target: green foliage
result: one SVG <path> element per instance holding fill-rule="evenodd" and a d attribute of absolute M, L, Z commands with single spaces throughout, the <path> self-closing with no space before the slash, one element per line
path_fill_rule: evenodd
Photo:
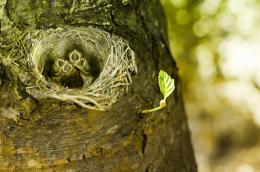
<path fill-rule="evenodd" d="M 167 97 L 174 91 L 175 87 L 174 83 L 174 79 L 173 79 L 165 72 L 161 70 L 160 71 L 158 78 L 158 81 L 161 93 L 163 94 L 164 98 L 165 101 Z"/>
<path fill-rule="evenodd" d="M 161 70 L 160 71 L 158 77 L 158 82 L 160 89 L 160 90 L 163 95 L 164 99 L 160 101 L 160 105 L 157 107 L 147 110 L 143 110 L 142 113 L 148 113 L 156 111 L 161 109 L 165 107 L 166 107 L 166 98 L 173 92 L 175 88 L 174 79 L 170 77 L 167 73 Z"/>

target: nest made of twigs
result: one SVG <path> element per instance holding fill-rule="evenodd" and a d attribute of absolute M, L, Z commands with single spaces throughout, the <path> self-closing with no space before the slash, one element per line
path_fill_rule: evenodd
<path fill-rule="evenodd" d="M 119 98 L 121 94 L 125 93 L 132 82 L 131 75 L 137 72 L 137 67 L 135 61 L 135 55 L 133 51 L 129 46 L 128 42 L 121 38 L 96 28 L 90 27 L 86 28 L 63 28 L 44 30 L 40 30 L 29 33 L 24 37 L 24 50 L 26 55 L 25 60 L 25 64 L 19 73 L 20 78 L 26 86 L 26 91 L 35 98 L 40 99 L 52 98 L 63 101 L 75 103 L 85 108 L 99 110 L 101 111 L 108 110 L 115 101 Z M 89 62 L 89 67 L 94 69 L 87 73 L 89 76 L 81 78 L 81 85 L 78 84 L 74 89 L 66 85 L 61 85 L 56 83 L 52 76 L 48 65 L 52 65 L 52 62 L 58 58 L 67 57 L 69 52 L 74 51 L 77 49 L 84 55 L 85 60 Z M 74 80 L 72 84 L 79 81 Z M 91 78 L 87 80 L 84 78 Z"/>

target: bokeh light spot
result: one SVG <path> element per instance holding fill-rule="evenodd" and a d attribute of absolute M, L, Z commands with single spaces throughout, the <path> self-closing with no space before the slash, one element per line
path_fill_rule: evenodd
<path fill-rule="evenodd" d="M 185 24 L 189 23 L 190 19 L 190 15 L 187 10 L 181 9 L 182 10 L 178 10 L 176 14 L 176 19 L 177 23 L 181 25 L 185 25 Z"/>
<path fill-rule="evenodd" d="M 181 8 L 186 6 L 187 4 L 187 0 L 170 0 L 171 3 L 177 8 Z"/>

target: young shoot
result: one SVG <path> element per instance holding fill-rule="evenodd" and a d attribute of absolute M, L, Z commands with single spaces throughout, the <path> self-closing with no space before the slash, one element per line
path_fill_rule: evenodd
<path fill-rule="evenodd" d="M 143 110 L 142 113 L 148 113 L 156 111 L 161 109 L 165 107 L 166 107 L 166 100 L 169 95 L 173 92 L 175 88 L 174 79 L 170 77 L 167 73 L 161 70 L 160 71 L 158 77 L 158 82 L 160 90 L 163 95 L 164 98 L 161 100 L 159 106 L 148 110 Z"/>

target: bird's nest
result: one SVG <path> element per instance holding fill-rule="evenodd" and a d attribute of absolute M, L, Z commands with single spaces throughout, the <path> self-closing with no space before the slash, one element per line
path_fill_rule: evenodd
<path fill-rule="evenodd" d="M 111 106 L 122 94 L 126 92 L 129 86 L 132 82 L 131 75 L 137 72 L 137 67 L 135 61 L 135 55 L 133 51 L 129 46 L 128 42 L 121 38 L 96 28 L 89 27 L 87 28 L 63 28 L 44 30 L 40 30 L 29 33 L 24 37 L 23 44 L 23 48 L 26 53 L 23 67 L 19 74 L 22 81 L 26 86 L 26 91 L 36 99 L 42 99 L 51 98 L 63 101 L 75 103 L 84 108 L 103 111 L 108 110 Z"/>

